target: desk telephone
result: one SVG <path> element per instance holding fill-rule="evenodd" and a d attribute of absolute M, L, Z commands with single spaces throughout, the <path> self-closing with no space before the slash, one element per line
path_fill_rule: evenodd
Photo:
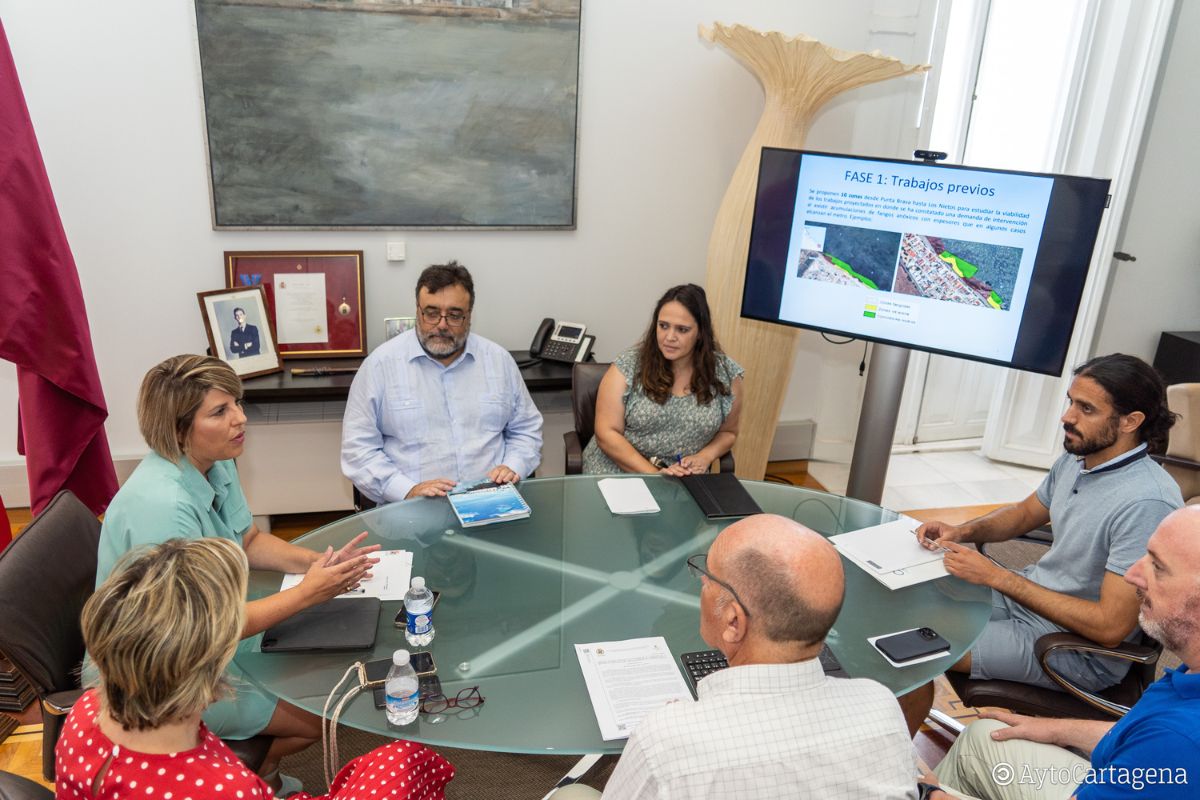
<path fill-rule="evenodd" d="M 532 357 L 569 363 L 585 361 L 590 355 L 595 337 L 586 334 L 586 326 L 581 323 L 558 321 L 551 318 L 545 318 L 538 327 L 528 351 Z"/>

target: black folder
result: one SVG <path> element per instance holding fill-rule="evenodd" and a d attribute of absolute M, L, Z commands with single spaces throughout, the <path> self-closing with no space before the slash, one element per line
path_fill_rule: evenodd
<path fill-rule="evenodd" d="M 739 517 L 763 512 L 732 472 L 722 472 L 685 476 L 680 479 L 708 519 Z"/>
<path fill-rule="evenodd" d="M 261 644 L 262 652 L 287 652 L 367 649 L 373 647 L 376 639 L 381 602 L 377 597 L 358 597 L 354 598 L 336 598 L 302 611 L 272 627 L 264 633 Z"/>

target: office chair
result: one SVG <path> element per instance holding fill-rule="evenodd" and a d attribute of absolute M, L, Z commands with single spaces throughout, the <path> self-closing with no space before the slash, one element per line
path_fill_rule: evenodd
<path fill-rule="evenodd" d="M 575 429 L 564 433 L 565 457 L 565 474 L 570 475 L 582 474 L 582 452 L 594 435 L 594 429 L 596 400 L 600 383 L 610 363 L 587 362 L 573 364 L 571 397 Z M 734 459 L 731 451 L 720 457 L 719 468 L 720 472 L 734 472 Z"/>
<path fill-rule="evenodd" d="M 101 525 L 96 516 L 69 491 L 60 491 L 50 503 L 0 555 L 0 608 L 4 609 L 5 623 L 0 629 L 0 653 L 34 689 L 42 709 L 43 728 L 42 749 L 44 779 L 55 780 L 54 750 L 66 715 L 83 692 L 80 686 L 80 668 L 85 649 L 80 623 L 82 608 L 94 590 Z M 249 768 L 258 770 L 274 737 L 260 736 L 247 740 L 226 742 Z"/>
<path fill-rule="evenodd" d="M 1185 502 L 1189 504 L 1200 504 L 1200 383 L 1171 384 L 1167 389 L 1168 408 L 1180 416 L 1171 430 L 1166 455 L 1151 454 L 1151 458 L 1160 463 L 1179 485 Z"/>
<path fill-rule="evenodd" d="M 964 673 L 946 672 L 946 678 L 965 705 L 973 707 L 1003 707 L 1017 713 L 1035 716 L 1108 720 L 1123 716 L 1155 679 L 1156 665 L 1163 647 L 1144 634 L 1140 643 L 1124 642 L 1115 647 L 1106 647 L 1074 633 L 1055 633 L 1042 636 L 1035 644 L 1035 654 L 1045 674 L 1061 687 L 1062 691 L 1011 681 L 988 679 L 972 679 Z M 1056 652 L 1073 652 L 1090 653 L 1130 661 L 1131 667 L 1120 683 L 1099 692 L 1091 692 L 1075 685 L 1053 667 L 1051 658 Z M 1008 566 L 1022 566 L 1037 559 L 1054 540 L 1048 529 L 1038 529 L 1008 542 L 977 546 L 979 550 Z M 997 550 L 1005 550 L 1003 559 L 996 559 Z"/>
<path fill-rule="evenodd" d="M 565 457 L 565 473 L 569 475 L 582 474 L 582 452 L 594 434 L 595 408 L 599 385 L 610 363 L 587 362 L 573 364 L 571 398 L 575 429 L 564 433 Z"/>
<path fill-rule="evenodd" d="M 53 791 L 31 780 L 9 772 L 0 771 L 0 800 L 53 800 L 55 795 Z"/>

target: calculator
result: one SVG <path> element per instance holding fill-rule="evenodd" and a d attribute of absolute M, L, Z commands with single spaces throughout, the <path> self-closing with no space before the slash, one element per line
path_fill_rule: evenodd
<path fill-rule="evenodd" d="M 698 682 L 706 676 L 729 666 L 725 657 L 718 649 L 685 653 L 679 657 L 693 695 L 698 697 L 696 687 Z M 828 646 L 823 646 L 818 659 L 826 675 L 831 677 L 846 678 L 850 677 Z"/>

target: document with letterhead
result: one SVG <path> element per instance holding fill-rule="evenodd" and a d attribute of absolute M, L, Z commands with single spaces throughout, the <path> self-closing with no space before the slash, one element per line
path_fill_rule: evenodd
<path fill-rule="evenodd" d="M 650 712 L 672 702 L 694 702 L 690 691 L 664 638 L 660 636 L 618 641 L 575 645 L 581 668 L 604 741 L 627 738 L 639 722 Z"/>

